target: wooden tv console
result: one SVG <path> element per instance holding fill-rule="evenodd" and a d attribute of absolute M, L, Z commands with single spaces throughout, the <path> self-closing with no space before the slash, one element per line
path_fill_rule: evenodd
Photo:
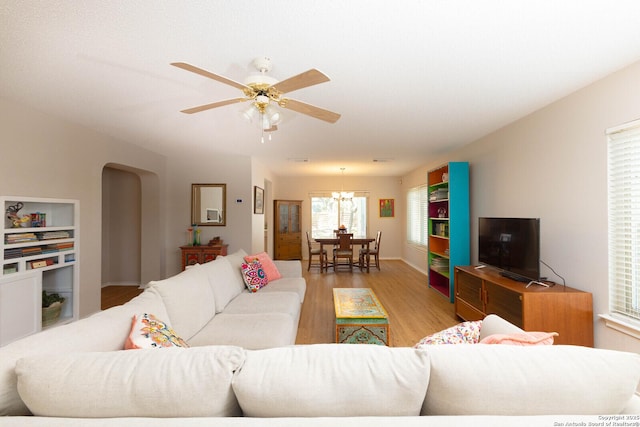
<path fill-rule="evenodd" d="M 472 266 L 456 266 L 454 279 L 455 293 L 454 307 L 456 315 L 465 320 L 479 320 L 490 314 L 496 314 L 523 329 L 529 331 L 558 332 L 554 344 L 577 345 L 594 347 L 592 294 L 558 284 L 549 288 L 537 285 L 526 287 L 526 283 L 518 282 L 502 276 L 494 269 L 487 267 L 478 269 Z"/>

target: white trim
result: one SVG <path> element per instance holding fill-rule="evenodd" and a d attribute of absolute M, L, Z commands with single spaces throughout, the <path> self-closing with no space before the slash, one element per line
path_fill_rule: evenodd
<path fill-rule="evenodd" d="M 631 319 L 622 318 L 622 317 L 611 314 L 599 314 L 598 316 L 604 320 L 606 326 L 610 328 L 618 331 L 633 337 L 640 340 L 640 322 L 635 321 Z"/>
<path fill-rule="evenodd" d="M 638 119 L 620 125 L 609 128 L 605 130 L 605 134 L 608 135 L 614 134 L 619 132 L 624 131 L 638 127 L 640 127 L 640 119 Z"/>

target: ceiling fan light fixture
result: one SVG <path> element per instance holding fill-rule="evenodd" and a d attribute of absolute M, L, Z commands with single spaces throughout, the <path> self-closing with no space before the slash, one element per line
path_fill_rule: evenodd
<path fill-rule="evenodd" d="M 274 107 L 270 105 L 268 105 L 265 109 L 265 115 L 268 119 L 271 124 L 272 125 L 276 125 L 280 123 L 282 119 L 282 116 L 280 112 Z"/>
<path fill-rule="evenodd" d="M 257 115 L 258 115 L 258 111 L 254 105 L 250 105 L 250 106 L 240 111 L 241 116 L 249 123 L 251 123 L 255 120 Z"/>

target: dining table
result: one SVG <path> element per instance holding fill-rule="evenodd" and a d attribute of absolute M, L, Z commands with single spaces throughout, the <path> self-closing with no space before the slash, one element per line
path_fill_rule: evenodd
<path fill-rule="evenodd" d="M 358 263 L 353 263 L 352 266 L 356 266 L 360 268 L 365 268 L 367 273 L 369 273 L 370 256 L 368 251 L 370 243 L 375 241 L 375 238 L 365 237 L 353 237 L 351 241 L 353 245 L 360 245 L 362 249 L 366 249 L 366 259 L 362 261 L 365 264 L 361 264 L 359 260 Z M 320 252 L 322 255 L 325 245 L 335 246 L 339 244 L 339 237 L 319 237 L 314 239 L 315 242 L 320 244 Z M 321 271 L 328 271 L 329 264 L 328 260 L 322 263 L 321 267 Z"/>

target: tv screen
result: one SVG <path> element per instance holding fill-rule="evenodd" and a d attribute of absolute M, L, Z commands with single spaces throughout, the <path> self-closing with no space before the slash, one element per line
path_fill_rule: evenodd
<path fill-rule="evenodd" d="M 479 262 L 502 270 L 501 274 L 514 280 L 525 281 L 540 281 L 540 246 L 539 242 L 540 230 L 540 218 L 492 218 L 480 217 L 479 222 L 479 243 L 478 252 Z"/>

